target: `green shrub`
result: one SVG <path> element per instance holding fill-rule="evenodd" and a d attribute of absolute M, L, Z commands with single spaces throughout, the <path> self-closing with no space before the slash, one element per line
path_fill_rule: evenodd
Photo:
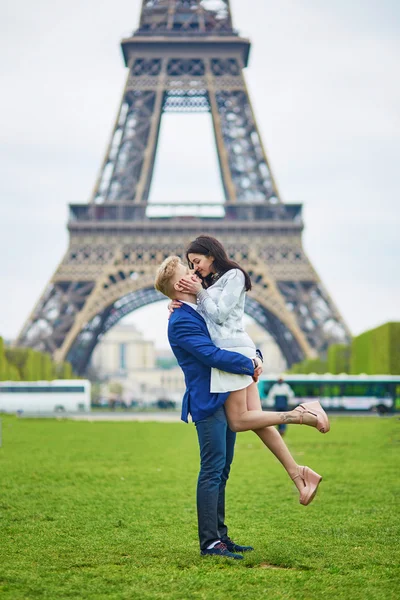
<path fill-rule="evenodd" d="M 42 355 L 30 348 L 7 348 L 5 352 L 8 362 L 16 368 L 19 374 L 19 379 L 25 381 L 35 381 L 41 379 L 42 369 L 41 367 Z"/>
<path fill-rule="evenodd" d="M 38 380 L 39 376 L 39 362 L 37 357 L 38 353 L 31 349 L 28 349 L 27 358 L 25 364 L 23 368 L 22 376 L 25 381 L 33 381 Z"/>
<path fill-rule="evenodd" d="M 13 348 L 5 347 L 3 339 L 0 336 L 0 380 L 7 381 L 31 381 L 61 379 L 70 379 L 74 377 L 72 365 L 68 362 L 58 364 L 53 362 L 50 354 L 39 352 L 27 347 Z"/>
<path fill-rule="evenodd" d="M 33 369 L 35 376 L 35 380 L 43 380 L 42 356 L 42 353 L 41 353 L 37 351 L 33 351 L 33 355 L 32 359 L 33 365 Z"/>
<path fill-rule="evenodd" d="M 328 348 L 327 356 L 327 360 L 328 372 L 333 374 L 348 373 L 350 372 L 350 367 L 351 347 L 346 345 L 334 344 Z"/>
<path fill-rule="evenodd" d="M 41 369 L 42 367 L 41 376 L 41 380 L 53 380 L 55 377 L 55 366 L 50 355 L 51 354 L 43 353 L 41 355 Z"/>
<path fill-rule="evenodd" d="M 390 373 L 394 375 L 400 375 L 400 322 L 394 322 L 389 324 L 390 326 L 390 358 L 389 356 Z"/>
<path fill-rule="evenodd" d="M 327 362 L 321 359 L 317 358 L 318 359 L 307 359 L 299 363 L 294 364 L 286 373 L 293 374 L 307 374 L 311 373 L 322 374 L 326 373 L 328 368 Z"/>
<path fill-rule="evenodd" d="M 381 326 L 363 333 L 353 339 L 351 353 L 350 369 L 352 374 L 366 373 L 367 374 L 400 374 L 400 323 L 389 322 Z"/>
<path fill-rule="evenodd" d="M 2 338 L 0 336 L 0 380 L 6 380 L 5 373 L 6 375 L 6 368 L 7 362 L 4 349 L 4 342 Z"/>
<path fill-rule="evenodd" d="M 57 379 L 70 379 L 74 378 L 74 376 L 71 363 L 67 362 L 63 362 L 65 363 L 57 364 L 55 366 L 55 375 Z"/>
<path fill-rule="evenodd" d="M 357 374 L 362 373 L 371 374 L 370 355 L 370 336 L 368 331 L 352 339 L 350 368 L 351 374 Z"/>
<path fill-rule="evenodd" d="M 7 356 L 9 351 L 9 349 L 5 347 L 3 339 L 0 336 L 0 381 L 17 381 L 21 379 L 19 371 L 17 367 L 9 361 Z"/>
<path fill-rule="evenodd" d="M 27 360 L 28 354 L 28 348 L 6 348 L 5 351 L 6 358 L 9 364 L 14 366 L 18 371 L 20 378 L 24 379 L 23 373 L 25 364 Z"/>
<path fill-rule="evenodd" d="M 8 376 L 7 380 L 12 381 L 20 381 L 21 379 L 21 377 L 18 368 L 14 365 L 9 363 L 8 366 Z"/>

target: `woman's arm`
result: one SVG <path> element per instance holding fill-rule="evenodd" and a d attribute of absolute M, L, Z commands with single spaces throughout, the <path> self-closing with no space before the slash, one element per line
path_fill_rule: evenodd
<path fill-rule="evenodd" d="M 227 318 L 232 310 L 237 304 L 245 286 L 245 279 L 243 273 L 238 269 L 233 269 L 226 273 L 227 281 L 223 288 L 220 296 L 216 302 L 211 298 L 206 289 L 201 289 L 197 294 L 197 298 L 202 308 L 209 318 L 216 323 L 222 325 Z"/>

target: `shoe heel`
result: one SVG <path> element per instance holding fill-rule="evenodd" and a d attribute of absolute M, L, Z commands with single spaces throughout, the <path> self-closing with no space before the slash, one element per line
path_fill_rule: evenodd
<path fill-rule="evenodd" d="M 317 423 L 316 428 L 322 433 L 327 433 L 330 429 L 330 425 L 328 417 L 326 413 L 321 405 L 319 401 L 311 401 L 313 402 L 308 402 L 301 405 L 306 411 L 315 415 L 317 419 Z"/>
<path fill-rule="evenodd" d="M 311 469 L 308 468 L 308 478 L 310 483 L 317 486 L 322 480 L 322 476 L 315 472 Z"/>
<path fill-rule="evenodd" d="M 306 489 L 304 494 L 300 496 L 300 504 L 305 506 L 311 503 L 315 496 L 318 490 L 319 485 L 322 480 L 322 476 L 315 472 L 311 469 L 307 467 L 303 467 L 303 481 L 304 479 Z"/>

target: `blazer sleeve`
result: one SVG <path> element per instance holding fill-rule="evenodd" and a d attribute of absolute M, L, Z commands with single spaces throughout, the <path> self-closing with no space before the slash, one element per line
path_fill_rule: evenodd
<path fill-rule="evenodd" d="M 254 373 L 254 366 L 252 360 L 238 353 L 220 349 L 215 346 L 208 334 L 201 325 L 194 322 L 191 320 L 183 319 L 175 321 L 173 327 L 170 328 L 169 333 L 170 342 L 174 343 L 185 350 L 206 366 L 217 368 L 221 370 L 237 374 L 246 374 L 252 376 Z"/>
<path fill-rule="evenodd" d="M 197 298 L 203 309 L 211 320 L 220 325 L 224 323 L 231 311 L 237 303 L 244 288 L 245 282 L 243 273 L 238 269 L 232 269 L 225 274 L 226 282 L 216 303 L 209 295 L 206 289 L 202 289 L 197 295 Z"/>

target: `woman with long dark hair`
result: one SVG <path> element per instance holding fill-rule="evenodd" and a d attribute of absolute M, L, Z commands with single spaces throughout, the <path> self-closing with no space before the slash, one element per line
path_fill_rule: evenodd
<path fill-rule="evenodd" d="M 186 251 L 186 258 L 194 274 L 182 278 L 179 282 L 180 289 L 184 292 L 196 295 L 198 311 L 205 320 L 211 337 L 215 345 L 223 349 L 241 353 L 257 362 L 256 347 L 244 329 L 243 324 L 245 293 L 251 289 L 251 281 L 247 272 L 237 263 L 229 259 L 223 246 L 217 239 L 207 235 L 201 235 L 191 242 Z M 210 390 L 217 393 L 230 392 L 225 404 L 226 414 L 230 428 L 235 432 L 253 430 L 280 461 L 299 490 L 301 504 L 307 505 L 311 502 L 317 491 L 321 476 L 305 466 L 298 466 L 277 430 L 271 426 L 281 423 L 303 423 L 315 426 L 323 433 L 329 432 L 329 421 L 319 402 L 308 403 L 286 413 L 266 413 L 262 411 L 258 388 L 253 378 L 247 375 L 236 375 L 212 368 Z M 180 306 L 180 301 L 173 301 L 170 306 L 170 311 Z"/>

